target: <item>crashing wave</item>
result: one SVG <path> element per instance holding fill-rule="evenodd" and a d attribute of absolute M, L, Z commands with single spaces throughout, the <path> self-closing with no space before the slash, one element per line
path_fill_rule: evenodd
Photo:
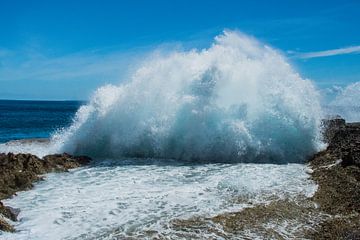
<path fill-rule="evenodd" d="M 279 52 L 250 37 L 238 32 L 226 31 L 221 35 L 216 37 L 211 47 L 207 49 L 186 51 L 178 51 L 165 54 L 155 54 L 144 61 L 128 80 L 118 86 L 107 85 L 98 89 L 88 104 L 81 107 L 77 113 L 73 123 L 70 127 L 54 135 L 52 140 L 58 149 L 75 154 L 85 154 L 97 158 L 109 158 L 132 157 L 177 159 L 187 161 L 224 162 L 302 162 L 306 156 L 317 150 L 320 146 L 319 129 L 321 114 L 318 94 L 310 80 L 302 79 Z"/>
<path fill-rule="evenodd" d="M 344 118 L 349 122 L 356 122 L 360 121 L 360 82 L 357 82 L 350 84 L 340 91 L 335 98 L 327 107 L 326 105 L 326 112 L 330 115 L 339 115 Z"/>

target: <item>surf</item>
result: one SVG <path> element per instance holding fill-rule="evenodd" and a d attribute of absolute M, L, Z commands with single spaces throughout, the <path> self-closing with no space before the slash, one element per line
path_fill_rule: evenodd
<path fill-rule="evenodd" d="M 321 110 L 318 92 L 311 81 L 303 78 L 295 71 L 284 56 L 278 51 L 242 33 L 234 31 L 225 31 L 215 38 L 213 43 L 208 49 L 194 49 L 187 51 L 176 51 L 164 53 L 155 53 L 146 58 L 134 72 L 118 86 L 109 85 L 98 88 L 90 101 L 79 109 L 71 126 L 53 135 L 51 140 L 58 151 L 89 155 L 95 158 L 111 158 L 132 157 L 174 159 L 187 161 L 214 162 L 269 162 L 274 163 L 303 162 L 305 157 L 317 151 L 321 144 L 319 133 Z"/>

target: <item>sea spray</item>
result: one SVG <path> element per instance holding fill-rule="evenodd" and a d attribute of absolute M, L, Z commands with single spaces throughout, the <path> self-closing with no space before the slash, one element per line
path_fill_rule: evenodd
<path fill-rule="evenodd" d="M 239 32 L 226 31 L 221 35 L 216 37 L 211 47 L 207 49 L 186 51 L 177 51 L 165 54 L 155 54 L 144 61 L 125 83 L 115 86 L 110 85 L 99 88 L 87 105 L 81 107 L 77 113 L 73 123 L 70 127 L 54 135 L 52 139 L 58 151 L 66 151 L 75 154 L 85 154 L 97 158 L 111 158 L 134 157 L 176 159 L 187 161 L 216 162 L 272 162 L 276 163 L 295 162 L 302 162 L 306 156 L 317 150 L 320 146 L 319 129 L 321 114 L 321 109 L 318 98 L 318 94 L 311 81 L 301 78 L 279 52 L 260 42 Z"/>
<path fill-rule="evenodd" d="M 332 101 L 324 107 L 326 113 L 331 116 L 335 115 L 339 115 L 345 119 L 349 122 L 360 122 L 360 82 L 356 82 L 350 84 L 340 91 Z"/>
<path fill-rule="evenodd" d="M 45 181 L 40 181 L 33 190 L 20 192 L 14 198 L 6 200 L 4 204 L 21 209 L 20 217 L 21 221 L 15 222 L 16 233 L 0 235 L 0 239 L 36 240 L 79 239 L 214 239 L 221 239 L 229 233 L 218 224 L 214 228 L 205 224 L 198 228 L 196 223 L 202 223 L 204 219 L 228 212 L 237 212 L 247 207 L 262 206 L 276 199 L 295 200 L 302 196 L 311 197 L 317 188 L 306 172 L 307 167 L 301 164 L 224 164 L 168 165 L 164 159 L 164 164 L 146 164 L 146 159 L 133 159 L 126 163 L 117 160 L 109 161 L 102 161 L 94 166 L 76 169 L 68 173 L 58 173 L 48 174 Z M 257 233 L 253 238 L 264 238 L 264 229 L 292 236 L 291 229 L 308 229 L 314 214 L 308 209 L 304 212 L 313 216 L 303 220 L 298 218 L 299 212 L 291 208 L 280 214 L 281 221 L 267 229 L 276 217 L 267 219 L 266 227 L 252 227 L 252 233 Z M 184 219 L 197 220 L 188 228 L 175 229 L 173 224 Z M 247 231 L 236 238 L 246 237 Z M 139 160 L 145 163 L 136 164 Z M 212 234 L 208 235 L 209 230 Z"/>

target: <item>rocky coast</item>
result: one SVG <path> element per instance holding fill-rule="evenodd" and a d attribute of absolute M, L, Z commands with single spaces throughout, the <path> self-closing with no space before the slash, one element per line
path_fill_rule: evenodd
<path fill-rule="evenodd" d="M 325 130 L 324 135 L 325 139 L 328 143 L 327 149 L 316 154 L 310 159 L 310 165 L 313 170 L 312 177 L 318 185 L 318 189 L 312 200 L 317 203 L 320 209 L 328 215 L 325 221 L 321 222 L 309 236 L 313 239 L 360 239 L 360 123 L 347 123 L 342 119 L 334 119 L 325 123 Z"/>
<path fill-rule="evenodd" d="M 198 231 L 211 233 L 226 239 L 231 239 L 235 236 L 242 236 L 250 238 L 255 235 L 270 239 L 360 239 L 360 123 L 347 123 L 342 118 L 324 121 L 324 140 L 327 144 L 327 148 L 309 158 L 308 163 L 310 177 L 318 186 L 317 190 L 311 198 L 300 196 L 294 199 L 280 199 L 275 196 L 266 204 L 254 204 L 245 202 L 250 206 L 238 212 L 230 212 L 207 218 L 196 218 L 173 220 L 168 227 L 176 231 L 181 231 L 180 238 L 192 237 L 191 233 Z M 31 154 L 10 154 L 0 154 L 0 200 L 13 196 L 16 192 L 30 189 L 34 182 L 42 180 L 42 175 L 49 172 L 60 172 L 88 164 L 91 158 L 83 156 L 76 157 L 65 153 L 46 156 L 41 159 Z M 11 221 L 17 221 L 17 214 L 21 211 L 4 205 L 0 201 L 0 231 L 16 231 L 11 225 Z"/>
<path fill-rule="evenodd" d="M 308 159 L 308 163 L 310 178 L 317 184 L 318 188 L 312 197 L 301 196 L 285 198 L 274 197 L 264 204 L 253 204 L 245 200 L 245 203 L 251 206 L 240 211 L 224 213 L 210 218 L 193 218 L 175 221 L 171 224 L 173 229 L 189 233 L 180 237 L 191 237 L 191 232 L 200 231 L 210 234 L 214 234 L 225 239 L 251 239 L 255 238 L 268 239 L 328 239 L 332 240 L 345 239 L 351 240 L 360 239 L 360 123 L 346 123 L 344 119 L 338 118 L 324 121 L 323 135 L 327 148 Z"/>
<path fill-rule="evenodd" d="M 83 156 L 73 156 L 65 153 L 61 154 L 47 155 L 41 159 L 34 155 L 30 154 L 26 154 L 0 153 L 0 230 L 14 232 L 15 230 L 8 220 L 17 221 L 17 216 L 20 210 L 12 208 L 3 204 L 1 200 L 9 198 L 17 193 L 15 192 L 32 189 L 34 182 L 43 180 L 42 175 L 51 172 L 62 172 L 88 164 L 90 162 L 90 158 Z"/>

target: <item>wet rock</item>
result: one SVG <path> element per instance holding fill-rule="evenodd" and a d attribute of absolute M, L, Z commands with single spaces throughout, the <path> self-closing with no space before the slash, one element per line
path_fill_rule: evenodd
<path fill-rule="evenodd" d="M 360 139 L 360 123 L 347 123 L 342 119 L 337 119 L 325 125 L 328 127 L 324 133 L 324 137 L 328 142 L 328 146 L 326 150 L 316 154 L 310 160 L 310 164 L 313 168 L 312 177 L 317 183 L 319 187 L 313 198 L 320 206 L 320 209 L 331 215 L 331 218 L 325 221 L 310 234 L 310 238 L 315 239 L 360 239 Z"/>
<path fill-rule="evenodd" d="M 346 124 L 345 120 L 338 116 L 332 119 L 327 119 L 322 121 L 323 131 L 323 137 L 325 142 L 327 143 L 331 142 L 331 141 L 334 136 L 339 130 L 344 128 L 346 125 Z"/>
<path fill-rule="evenodd" d="M 90 158 L 83 156 L 73 156 L 65 153 L 61 154 L 48 155 L 41 159 L 34 155 L 28 154 L 16 154 L 10 153 L 6 154 L 2 153 L 0 155 L 0 199 L 8 198 L 16 192 L 19 191 L 28 189 L 32 187 L 33 182 L 41 179 L 38 175 L 50 172 L 59 172 L 78 167 L 89 163 Z"/>
<path fill-rule="evenodd" d="M 331 154 L 334 158 L 338 158 L 342 160 L 342 166 L 348 166 L 355 165 L 360 167 L 360 123 L 345 123 L 345 119 L 335 119 L 331 120 L 324 121 L 325 130 L 324 128 L 324 139 L 328 142 L 328 147 L 324 152 Z"/>
<path fill-rule="evenodd" d="M 319 214 L 313 203 L 309 199 L 300 198 L 296 199 L 277 199 L 266 204 L 262 203 L 247 207 L 240 211 L 230 212 L 224 212 L 212 217 L 195 217 L 188 219 L 176 219 L 170 222 L 169 227 L 176 232 L 182 233 L 181 239 L 198 239 L 198 237 L 190 235 L 194 232 L 200 232 L 207 236 L 212 235 L 214 239 L 305 239 L 306 230 L 310 222 L 315 222 Z"/>
<path fill-rule="evenodd" d="M 20 212 L 20 209 L 18 209 L 3 205 L 2 201 L 1 203 L 0 201 L 0 214 L 5 217 L 13 221 L 17 221 L 17 218 Z"/>
<path fill-rule="evenodd" d="M 39 179 L 37 175 L 45 172 L 42 168 L 38 169 L 28 164 L 30 162 L 37 162 L 39 166 L 42 164 L 41 160 L 35 156 L 30 154 L 14 154 L 10 153 L 8 154 L 0 154 L 0 199 L 8 198 L 16 192 L 19 191 L 28 189 L 32 187 L 33 182 Z"/>
<path fill-rule="evenodd" d="M 91 159 L 92 158 L 90 158 L 86 156 L 73 156 L 69 154 L 65 153 L 61 154 L 57 154 L 49 155 L 43 157 L 44 165 L 48 172 L 51 171 L 67 171 L 65 170 L 76 168 L 89 163 Z"/>
<path fill-rule="evenodd" d="M 85 156 L 73 156 L 67 153 L 50 155 L 46 156 L 42 159 L 41 159 L 34 155 L 30 154 L 26 154 L 0 153 L 0 200 L 11 197 L 13 195 L 18 191 L 26 190 L 32 188 L 33 182 L 43 179 L 39 175 L 51 172 L 59 172 L 66 171 L 73 168 L 76 168 L 89 163 L 91 159 Z M 18 210 L 5 206 L 0 201 L 0 215 L 13 221 L 17 221 Z M 12 231 L 13 229 L 4 219 L 0 224 L 0 229 L 4 231 Z"/>
<path fill-rule="evenodd" d="M 12 226 L 7 222 L 3 219 L 0 218 L 0 231 L 13 232 L 15 232 L 15 230 L 13 226 Z"/>
<path fill-rule="evenodd" d="M 337 240 L 341 239 L 348 240 L 356 240 L 360 239 L 359 219 L 359 218 L 350 216 L 352 217 L 346 218 L 341 217 L 337 218 L 333 218 L 326 221 L 320 224 L 319 229 L 321 229 L 321 231 L 314 232 L 309 238 L 319 240 Z"/>

